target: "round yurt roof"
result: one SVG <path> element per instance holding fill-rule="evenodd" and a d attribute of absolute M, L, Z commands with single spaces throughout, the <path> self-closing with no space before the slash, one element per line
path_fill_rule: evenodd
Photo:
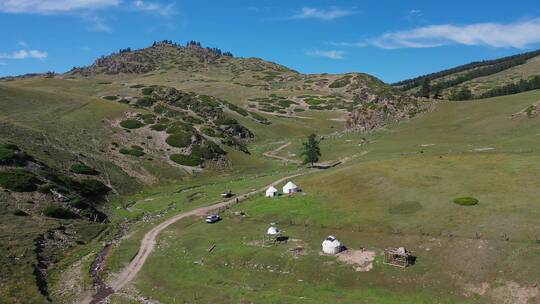
<path fill-rule="evenodd" d="M 341 244 L 339 240 L 338 240 L 333 236 L 329 236 L 323 241 L 322 246 L 326 248 L 336 248 L 341 246 Z"/>
<path fill-rule="evenodd" d="M 267 229 L 267 234 L 270 235 L 274 235 L 279 234 L 279 229 L 277 227 L 273 226 L 272 226 Z"/>
<path fill-rule="evenodd" d="M 288 192 L 288 190 L 292 189 L 296 189 L 299 187 L 292 182 L 290 180 L 283 188 L 284 192 Z"/>
<path fill-rule="evenodd" d="M 275 188 L 276 187 L 271 186 L 266 190 L 267 193 L 271 193 L 279 191 Z"/>

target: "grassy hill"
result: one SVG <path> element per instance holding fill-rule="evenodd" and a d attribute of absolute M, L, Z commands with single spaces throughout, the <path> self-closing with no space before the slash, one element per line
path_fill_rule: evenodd
<path fill-rule="evenodd" d="M 371 76 L 359 73 L 306 75 L 258 58 L 242 58 L 192 42 L 183 47 L 166 40 L 140 50 L 127 49 L 99 59 L 91 66 L 76 68 L 67 73 L 6 78 L 0 81 L 0 180 L 1 259 L 0 293 L 6 303 L 75 302 L 95 291 L 90 268 L 106 241 L 111 243 L 111 252 L 105 263 L 103 275 L 110 280 L 134 257 L 143 234 L 167 217 L 218 201 L 223 190 L 244 193 L 264 186 L 278 178 L 296 173 L 306 174 L 295 180 L 305 191 L 300 195 L 269 200 L 259 195 L 223 213 L 224 221 L 211 227 L 194 218 L 173 225 L 159 237 L 157 248 L 125 294 L 114 294 L 111 303 L 129 303 L 145 297 L 164 302 L 306 302 L 335 301 L 343 303 L 503 303 L 503 295 L 512 295 L 509 301 L 538 300 L 534 279 L 537 221 L 533 167 L 539 161 L 536 140 L 540 133 L 538 91 L 468 102 L 441 102 L 421 101 Z M 358 272 L 349 264 L 318 253 L 321 240 L 332 233 L 353 250 L 364 248 L 376 256 L 369 272 Z M 311 132 L 321 135 L 322 162 L 342 161 L 337 168 L 313 172 L 298 164 L 302 140 Z M 417 264 L 403 271 L 381 265 L 381 253 L 386 247 L 406 246 L 418 257 Z M 269 222 L 276 222 L 291 238 L 287 245 L 264 248 L 258 244 Z M 477 206 L 459 206 L 452 200 L 470 196 L 480 200 Z M 286 162 L 264 156 L 270 151 L 293 162 Z M 216 250 L 208 254 L 208 247 L 215 242 Z M 505 70 L 523 68 L 528 62 Z"/>
<path fill-rule="evenodd" d="M 510 86 L 525 81 L 529 81 L 540 74 L 540 50 L 506 57 L 498 59 L 474 62 L 453 68 L 406 80 L 395 83 L 394 86 L 398 87 L 405 91 L 415 94 L 426 95 L 426 91 L 421 90 L 423 86 L 429 85 L 430 89 L 428 93 L 432 97 L 443 99 L 450 99 L 459 100 L 506 95 L 535 89 L 539 89 L 536 85 L 532 86 L 527 86 L 517 89 L 507 88 Z"/>
<path fill-rule="evenodd" d="M 254 58 L 236 58 L 228 53 L 202 47 L 196 43 L 180 46 L 170 42 L 161 42 L 141 50 L 125 50 L 99 59 L 89 67 L 77 68 L 65 74 L 36 74 L 19 77 L 6 77 L 0 81 L 0 186 L 2 190 L 0 197 L 2 227 L 0 252 L 4 258 L 0 263 L 4 273 L 0 278 L 0 293 L 8 303 L 21 301 L 44 302 L 49 296 L 58 301 L 54 286 L 61 283 L 66 267 L 83 256 L 90 257 L 82 265 L 89 267 L 94 250 L 102 239 L 110 239 L 131 221 L 141 221 L 156 212 L 174 212 L 186 207 L 157 206 L 123 214 L 124 208 L 111 203 L 135 192 L 171 184 L 195 182 L 215 183 L 215 191 L 222 191 L 231 179 L 250 177 L 252 182 L 292 169 L 267 160 L 261 155 L 286 138 L 302 138 L 310 133 L 332 133 L 344 130 L 347 114 L 363 104 L 370 103 L 373 110 L 378 111 L 380 101 L 402 103 L 401 93 L 373 77 L 365 74 L 329 75 L 304 75 L 277 64 Z M 381 119 L 371 124 L 378 127 L 386 122 Z M 91 286 L 87 271 L 81 277 Z M 225 177 L 216 182 L 210 180 L 216 175 Z M 210 196 L 202 202 L 212 202 Z"/>
<path fill-rule="evenodd" d="M 537 139 L 540 134 L 539 116 L 515 115 L 540 99 L 540 91 L 469 102 L 440 102 L 432 111 L 414 119 L 374 133 L 326 136 L 322 143 L 323 157 L 328 160 L 349 157 L 345 163 L 336 168 L 305 175 L 294 180 L 304 191 L 293 197 L 266 198 L 261 195 L 226 212 L 221 223 L 210 226 L 197 219 L 185 221 L 171 226 L 160 238 L 155 252 L 131 286 L 149 298 L 163 302 L 184 301 L 207 302 L 211 301 L 234 302 L 281 303 L 334 301 L 345 303 L 532 303 L 539 300 L 540 292 L 536 284 L 538 218 L 536 176 L 534 169 L 539 161 Z M 335 235 L 350 249 L 376 253 L 372 271 L 356 271 L 351 265 L 319 253 L 322 240 L 329 235 Z M 414 252 L 417 263 L 404 271 L 382 264 L 382 252 L 385 248 L 403 246 Z M 116 249 L 109 271 L 114 274 L 126 261 L 146 227 L 139 227 L 136 234 Z M 263 247 L 260 242 L 270 222 L 276 222 L 290 239 L 286 245 Z M 299 154 L 299 142 L 292 139 L 293 144 L 280 151 L 281 155 L 294 158 Z M 470 195 L 480 200 L 476 206 L 460 206 L 453 199 Z M 123 303 L 125 296 L 115 294 L 113 303 Z M 164 193 L 147 196 L 158 200 Z M 216 247 L 210 254 L 207 250 L 213 243 Z"/>

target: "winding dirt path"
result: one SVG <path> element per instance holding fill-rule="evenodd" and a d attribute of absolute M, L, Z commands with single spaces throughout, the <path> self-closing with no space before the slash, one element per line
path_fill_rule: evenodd
<path fill-rule="evenodd" d="M 170 218 L 153 228 L 145 234 L 142 240 L 137 254 L 126 268 L 119 273 L 108 286 L 111 290 L 108 294 L 104 295 L 96 294 L 83 300 L 81 303 L 100 303 L 113 293 L 120 290 L 133 280 L 137 274 L 142 268 L 155 247 L 157 238 L 162 231 L 172 224 L 182 219 L 193 216 L 203 216 L 214 211 L 224 209 L 249 198 L 254 195 L 264 191 L 270 186 L 274 186 L 288 180 L 314 171 L 306 171 L 308 172 L 299 173 L 281 178 L 262 188 L 243 194 L 231 199 L 208 206 L 199 208 L 186 212 L 178 214 Z"/>
<path fill-rule="evenodd" d="M 276 153 L 277 153 L 282 150 L 289 146 L 292 143 L 290 142 L 287 143 L 273 150 L 263 153 L 263 156 L 289 162 L 294 163 L 300 164 L 301 162 L 297 160 L 290 159 L 285 157 L 276 155 Z"/>

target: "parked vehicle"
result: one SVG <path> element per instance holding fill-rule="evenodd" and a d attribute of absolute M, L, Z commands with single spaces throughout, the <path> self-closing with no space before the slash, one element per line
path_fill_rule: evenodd
<path fill-rule="evenodd" d="M 208 222 L 209 224 L 217 222 L 221 220 L 220 216 L 215 214 L 213 214 L 208 216 L 207 216 L 205 220 L 207 224 Z"/>

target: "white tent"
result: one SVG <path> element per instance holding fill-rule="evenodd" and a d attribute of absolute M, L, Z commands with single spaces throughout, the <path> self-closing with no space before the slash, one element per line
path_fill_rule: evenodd
<path fill-rule="evenodd" d="M 278 192 L 278 191 L 275 187 L 271 186 L 266 190 L 266 192 L 265 196 L 268 197 L 273 197 L 277 196 Z"/>
<path fill-rule="evenodd" d="M 294 182 L 289 181 L 283 188 L 283 193 L 286 194 L 298 192 L 299 190 L 298 186 L 293 183 Z"/>
<path fill-rule="evenodd" d="M 342 244 L 333 236 L 328 236 L 322 243 L 322 249 L 323 253 L 330 254 L 335 254 L 339 253 L 342 249 Z"/>
<path fill-rule="evenodd" d="M 267 235 L 277 235 L 281 232 L 280 231 L 275 225 L 271 225 L 267 230 Z"/>

